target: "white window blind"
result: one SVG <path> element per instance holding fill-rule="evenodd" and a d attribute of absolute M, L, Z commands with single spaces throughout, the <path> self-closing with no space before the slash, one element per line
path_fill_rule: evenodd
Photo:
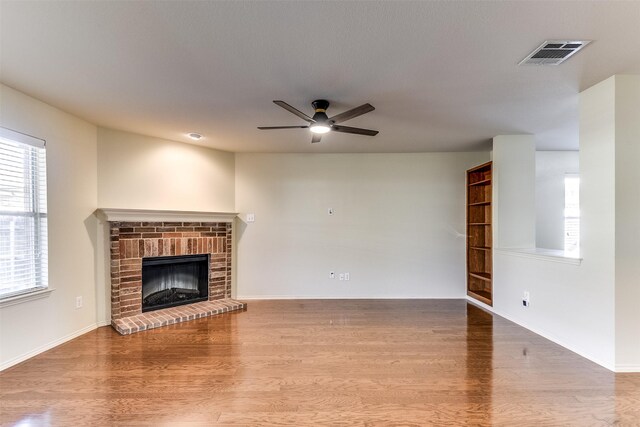
<path fill-rule="evenodd" d="M 576 175 L 565 175 L 565 198 L 564 221 L 565 236 L 564 237 L 564 251 L 578 253 L 580 244 L 580 213 L 579 194 L 580 178 Z"/>
<path fill-rule="evenodd" d="M 47 253 L 46 157 L 45 144 L 42 140 L 0 127 L 0 299 L 47 288 L 48 284 Z"/>

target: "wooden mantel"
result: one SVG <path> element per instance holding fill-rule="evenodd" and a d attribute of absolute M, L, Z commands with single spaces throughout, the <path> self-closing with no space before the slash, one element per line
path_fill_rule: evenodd
<path fill-rule="evenodd" d="M 173 221 L 190 222 L 232 222 L 239 213 L 229 212 L 214 212 L 192 211 L 160 210 L 138 209 L 106 208 L 98 208 L 95 212 L 97 217 L 108 222 L 132 221 L 151 222 Z"/>

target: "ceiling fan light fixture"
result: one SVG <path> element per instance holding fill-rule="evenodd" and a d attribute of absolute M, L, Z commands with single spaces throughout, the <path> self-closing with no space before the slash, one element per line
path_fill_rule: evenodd
<path fill-rule="evenodd" d="M 328 125 L 320 123 L 317 123 L 312 125 L 308 128 L 314 133 L 319 134 L 323 134 L 327 133 L 332 129 Z"/>
<path fill-rule="evenodd" d="M 275 104 L 306 121 L 309 125 L 295 126 L 258 126 L 258 129 L 263 130 L 294 129 L 309 129 L 313 134 L 311 142 L 316 143 L 321 142 L 321 135 L 331 131 L 343 133 L 371 136 L 376 136 L 379 132 L 375 130 L 365 129 L 341 125 L 340 123 L 354 118 L 375 110 L 373 106 L 367 103 L 339 114 L 332 117 L 327 116 L 326 111 L 329 106 L 329 101 L 320 99 L 312 102 L 315 112 L 312 118 L 283 101 L 279 100 L 273 100 Z"/>

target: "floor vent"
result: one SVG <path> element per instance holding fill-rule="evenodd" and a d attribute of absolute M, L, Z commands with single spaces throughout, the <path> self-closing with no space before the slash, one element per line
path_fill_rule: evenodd
<path fill-rule="evenodd" d="M 590 41 L 562 40 L 548 40 L 543 43 L 518 64 L 521 65 L 558 65 L 565 61 L 570 57 L 590 43 Z"/>

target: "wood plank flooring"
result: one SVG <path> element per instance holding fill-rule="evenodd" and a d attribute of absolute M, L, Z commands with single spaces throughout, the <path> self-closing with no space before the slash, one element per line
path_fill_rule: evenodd
<path fill-rule="evenodd" d="M 101 328 L 0 373 L 0 425 L 41 426 L 96 426 L 125 425 L 182 426 L 237 425 L 345 426 L 392 425 L 415 426 L 557 426 L 640 425 L 640 374 L 615 374 L 502 318 L 496 317 L 462 300 L 302 300 L 294 301 L 252 301 L 247 311 L 192 321 L 122 337 L 109 327 Z"/>

